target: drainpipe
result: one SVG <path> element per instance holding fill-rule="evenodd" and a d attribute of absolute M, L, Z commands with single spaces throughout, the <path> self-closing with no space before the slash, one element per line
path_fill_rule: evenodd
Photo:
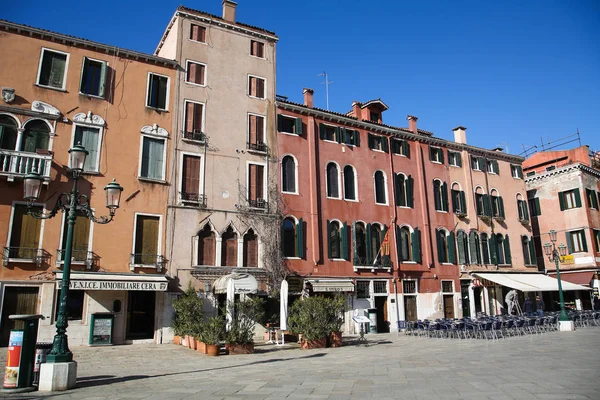
<path fill-rule="evenodd" d="M 394 154 L 391 150 L 391 142 L 390 145 L 390 149 L 389 156 L 392 185 L 392 199 L 391 206 L 393 210 L 392 223 L 393 227 L 393 233 L 395 248 L 397 265 L 396 272 L 396 277 L 394 277 L 394 272 L 392 275 L 392 279 L 394 283 L 395 307 L 396 311 L 397 331 L 400 332 L 399 323 L 400 319 L 399 310 L 398 296 L 397 283 L 397 278 L 399 278 L 400 260 L 397 243 L 398 243 L 397 231 L 396 227 L 397 221 L 397 203 L 395 187 L 396 182 L 396 178 L 394 170 L 393 161 Z M 391 225 L 389 229 L 392 229 Z"/>
<path fill-rule="evenodd" d="M 309 168 L 310 206 L 311 234 L 311 246 L 312 250 L 313 266 L 317 265 L 320 259 L 319 253 L 320 253 L 319 233 L 318 226 L 319 228 L 318 202 L 317 196 L 320 191 L 319 184 L 319 170 L 316 145 L 317 146 L 314 116 L 309 116 L 307 123 L 307 136 L 309 155 Z"/>
<path fill-rule="evenodd" d="M 416 153 L 417 157 L 417 164 L 419 167 L 417 170 L 418 181 L 422 182 L 423 192 L 423 201 L 421 201 L 421 214 L 423 218 L 424 229 L 427 233 L 429 240 L 428 252 L 423 252 L 423 264 L 429 268 L 433 263 L 433 240 L 430 226 L 431 226 L 430 208 L 427 205 L 429 204 L 428 199 L 427 184 L 428 186 L 427 176 L 425 172 L 425 164 L 423 155 L 422 144 L 417 141 L 417 149 Z M 420 244 L 423 248 L 423 243 Z"/>

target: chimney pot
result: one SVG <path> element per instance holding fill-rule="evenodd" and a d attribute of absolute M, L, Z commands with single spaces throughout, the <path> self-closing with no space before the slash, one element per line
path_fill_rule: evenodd
<path fill-rule="evenodd" d="M 305 88 L 303 89 L 304 101 L 304 105 L 310 108 L 313 108 L 313 98 L 314 90 L 309 88 Z"/>
<path fill-rule="evenodd" d="M 227 21 L 233 23 L 235 22 L 236 16 L 236 10 L 237 2 L 230 0 L 224 0 L 222 1 L 223 11 L 222 18 Z"/>
<path fill-rule="evenodd" d="M 352 104 L 352 108 L 353 116 L 358 119 L 361 120 L 362 118 L 361 113 L 362 115 L 361 108 L 361 103 L 357 101 L 353 101 Z"/>
<path fill-rule="evenodd" d="M 409 130 L 414 133 L 417 134 L 418 132 L 417 127 L 417 123 L 418 117 L 410 115 L 407 115 L 407 119 L 409 123 Z"/>
<path fill-rule="evenodd" d="M 466 128 L 462 126 L 457 126 L 457 127 L 453 129 L 454 133 L 455 142 L 458 143 L 463 144 L 467 144 L 466 133 Z"/>

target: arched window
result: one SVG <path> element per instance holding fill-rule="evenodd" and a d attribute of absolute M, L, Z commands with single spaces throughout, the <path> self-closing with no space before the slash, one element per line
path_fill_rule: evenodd
<path fill-rule="evenodd" d="M 395 177 L 396 203 L 397 206 L 406 207 L 413 207 L 413 180 L 411 176 L 407 176 L 401 173 L 397 173 Z"/>
<path fill-rule="evenodd" d="M 495 243 L 492 243 L 492 247 L 495 247 L 496 257 L 497 264 L 502 265 L 506 264 L 511 265 L 511 256 L 509 239 L 508 235 L 504 236 L 499 233 L 495 235 Z M 494 263 L 493 256 L 492 258 L 492 263 Z"/>
<path fill-rule="evenodd" d="M 350 165 L 346 165 L 343 170 L 344 176 L 344 198 L 347 200 L 357 200 L 355 180 L 355 175 L 354 168 Z"/>
<path fill-rule="evenodd" d="M 500 219 L 504 219 L 505 215 L 504 210 L 503 200 L 496 189 L 492 189 L 491 193 L 492 212 L 492 216 L 495 218 Z"/>
<path fill-rule="evenodd" d="M 353 242 L 354 256 L 353 264 L 359 266 L 368 265 L 367 256 L 367 238 L 365 224 L 362 222 L 353 222 L 353 232 L 354 238 Z"/>
<path fill-rule="evenodd" d="M 399 231 L 400 248 L 399 255 L 401 261 L 413 261 L 412 250 L 411 233 L 409 228 L 405 226 L 402 226 Z"/>
<path fill-rule="evenodd" d="M 387 193 L 385 181 L 385 174 L 381 171 L 376 171 L 374 176 L 375 192 L 375 200 L 377 204 L 387 204 Z"/>
<path fill-rule="evenodd" d="M 221 252 L 221 266 L 237 266 L 237 255 L 238 241 L 237 234 L 230 225 L 222 235 Z"/>
<path fill-rule="evenodd" d="M 282 162 L 282 192 L 295 193 L 297 192 L 296 185 L 296 163 L 293 157 L 289 155 L 283 157 Z"/>
<path fill-rule="evenodd" d="M 527 201 L 523 199 L 523 197 L 519 192 L 516 197 L 517 203 L 518 219 L 523 222 L 529 220 L 528 205 Z"/>
<path fill-rule="evenodd" d="M 481 233 L 480 238 L 481 242 L 482 256 L 482 261 L 484 265 L 486 264 L 490 264 L 490 256 L 489 239 L 487 234 L 485 233 Z"/>
<path fill-rule="evenodd" d="M 471 231 L 469 234 L 469 242 L 470 256 L 470 260 L 471 264 L 481 264 L 482 262 L 480 244 L 479 234 L 475 231 Z"/>
<path fill-rule="evenodd" d="M 531 265 L 530 253 L 529 248 L 529 240 L 527 236 L 521 236 L 522 252 L 523 250 L 524 261 L 525 265 Z"/>
<path fill-rule="evenodd" d="M 48 150 L 50 130 L 47 124 L 40 120 L 31 120 L 25 126 L 25 132 L 24 130 L 20 151 L 35 153 L 37 149 L 44 150 Z"/>
<path fill-rule="evenodd" d="M 339 172 L 338 167 L 335 163 L 331 162 L 326 166 L 326 193 L 327 197 L 334 198 L 340 198 L 339 191 Z"/>
<path fill-rule="evenodd" d="M 458 263 L 462 265 L 468 264 L 470 263 L 469 252 L 469 247 L 467 234 L 463 230 L 458 231 L 456 239 L 457 239 L 458 257 Z"/>
<path fill-rule="evenodd" d="M 341 227 L 339 222 L 335 221 L 328 221 L 328 253 L 329 251 L 328 257 L 331 259 L 337 259 L 341 258 L 341 234 L 340 229 Z"/>
<path fill-rule="evenodd" d="M 282 227 L 282 248 L 284 257 L 296 257 L 296 223 L 294 219 L 290 217 L 288 217 L 283 220 Z"/>
<path fill-rule="evenodd" d="M 17 123 L 13 118 L 6 115 L 0 115 L 0 149 L 11 150 L 15 150 L 16 146 L 17 138 L 17 129 L 18 127 Z"/>
<path fill-rule="evenodd" d="M 444 228 L 439 228 L 436 232 L 437 249 L 438 255 L 438 259 L 440 263 L 449 263 L 456 264 L 456 243 L 455 236 L 454 232 L 448 231 Z"/>
<path fill-rule="evenodd" d="M 215 266 L 215 261 L 216 246 L 215 233 L 211 229 L 210 225 L 206 224 L 202 230 L 198 232 L 198 265 L 208 265 Z"/>
<path fill-rule="evenodd" d="M 453 183 L 451 189 L 451 199 L 454 213 L 460 216 L 463 216 L 467 214 L 466 201 L 466 197 L 464 191 L 462 191 L 460 185 L 457 183 Z"/>
<path fill-rule="evenodd" d="M 443 211 L 448 212 L 448 201 L 447 188 L 447 184 L 436 178 L 433 182 L 434 202 L 436 212 L 437 211 Z"/>
<path fill-rule="evenodd" d="M 371 224 L 371 230 L 370 234 L 371 238 L 371 242 L 370 245 L 372 257 L 376 264 L 381 264 L 381 254 L 379 254 L 381 246 L 382 238 L 382 227 L 378 224 Z"/>
<path fill-rule="evenodd" d="M 243 241 L 243 266 L 251 268 L 258 268 L 258 237 L 251 228 L 244 236 Z"/>

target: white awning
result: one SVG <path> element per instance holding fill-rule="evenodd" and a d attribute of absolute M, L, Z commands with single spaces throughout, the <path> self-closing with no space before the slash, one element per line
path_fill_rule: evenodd
<path fill-rule="evenodd" d="M 168 287 L 168 280 L 165 275 L 151 274 L 106 273 L 96 272 L 71 272 L 70 279 L 69 290 L 100 290 L 104 291 L 115 290 L 140 291 L 166 291 Z M 57 271 L 56 276 L 58 286 L 60 287 L 63 273 Z"/>
<path fill-rule="evenodd" d="M 306 281 L 311 284 L 314 292 L 354 292 L 354 286 L 353 282 L 349 279 L 310 279 Z"/>
<path fill-rule="evenodd" d="M 473 273 L 473 276 L 493 282 L 514 289 L 525 292 L 542 291 L 558 291 L 558 283 L 557 279 L 541 274 L 525 274 L 521 273 L 507 274 L 485 273 Z M 561 281 L 563 291 L 586 290 L 590 290 L 590 288 L 562 280 Z"/>
<path fill-rule="evenodd" d="M 228 282 L 233 279 L 235 288 L 235 294 L 239 294 L 242 293 L 246 294 L 251 293 L 256 293 L 258 290 L 258 284 L 255 277 L 249 274 L 241 273 L 234 273 L 222 276 L 214 282 L 214 294 L 223 294 L 227 293 Z"/>

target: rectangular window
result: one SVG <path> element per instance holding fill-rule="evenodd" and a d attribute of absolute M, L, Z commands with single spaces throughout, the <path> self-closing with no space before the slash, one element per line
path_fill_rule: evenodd
<path fill-rule="evenodd" d="M 201 203 L 200 188 L 201 156 L 196 156 L 184 154 L 182 161 L 182 167 L 181 190 L 180 194 L 182 202 Z"/>
<path fill-rule="evenodd" d="M 160 110 L 167 110 L 168 104 L 169 78 L 165 76 L 158 75 L 153 73 L 149 73 L 148 80 L 147 97 L 146 106 L 152 108 Z"/>
<path fill-rule="evenodd" d="M 449 165 L 452 166 L 458 167 L 462 167 L 462 161 L 461 154 L 458 152 L 448 151 L 448 157 Z"/>
<path fill-rule="evenodd" d="M 38 254 L 39 242 L 42 221 L 33 217 L 28 214 L 28 207 L 24 204 L 15 204 L 13 209 L 12 224 L 10 235 L 8 254 L 8 258 L 13 258 L 31 260 L 35 260 Z M 37 212 L 42 212 L 42 207 L 38 206 L 34 206 L 32 211 Z"/>
<path fill-rule="evenodd" d="M 471 156 L 471 166 L 472 170 L 477 171 L 484 171 L 485 159 L 481 157 Z"/>
<path fill-rule="evenodd" d="M 569 209 L 577 208 L 582 207 L 580 194 L 579 189 L 573 189 L 567 191 L 559 192 L 558 194 L 559 198 L 559 202 L 561 211 Z"/>
<path fill-rule="evenodd" d="M 359 132 L 355 130 L 347 129 L 343 128 L 341 129 L 342 139 L 343 143 L 350 146 L 359 146 Z"/>
<path fill-rule="evenodd" d="M 373 292 L 376 294 L 387 294 L 387 281 L 373 281 L 373 288 L 374 288 Z"/>
<path fill-rule="evenodd" d="M 403 140 L 391 138 L 390 141 L 390 145 L 392 153 L 395 154 L 410 157 L 410 151 L 409 144 L 407 140 Z"/>
<path fill-rule="evenodd" d="M 338 128 L 336 127 L 331 126 L 327 125 L 324 125 L 324 140 L 333 141 L 337 141 L 336 134 L 338 132 Z"/>
<path fill-rule="evenodd" d="M 100 128 L 94 128 L 80 125 L 76 125 L 73 140 L 73 145 L 80 144 L 89 152 L 85 160 L 84 168 L 84 172 L 98 172 L 99 170 L 100 153 L 101 143 L 101 135 Z"/>
<path fill-rule="evenodd" d="M 264 166 L 256 164 L 248 164 L 248 181 L 247 196 L 248 202 L 250 207 L 259 208 L 266 208 L 266 203 L 264 191 L 265 187 L 264 182 Z"/>
<path fill-rule="evenodd" d="M 142 148 L 140 172 L 140 177 L 150 179 L 164 181 L 164 173 L 165 143 L 165 139 L 149 137 L 150 136 L 142 136 Z"/>
<path fill-rule="evenodd" d="M 205 81 L 206 65 L 204 64 L 192 61 L 187 61 L 186 70 L 186 82 L 194 84 L 203 86 L 205 85 Z"/>
<path fill-rule="evenodd" d="M 528 177 L 535 176 L 536 174 L 536 172 L 535 171 L 531 171 L 526 173 L 526 177 Z"/>
<path fill-rule="evenodd" d="M 587 245 L 585 235 L 585 230 L 578 230 L 576 231 L 566 232 L 567 245 L 569 253 L 570 254 L 578 252 L 587 252 Z"/>
<path fill-rule="evenodd" d="M 370 121 L 378 123 L 380 120 L 380 114 L 375 112 L 370 112 Z"/>
<path fill-rule="evenodd" d="M 88 261 L 88 255 L 90 240 L 90 235 L 91 221 L 85 214 L 78 212 L 76 215 L 76 219 L 73 231 L 73 238 L 72 253 L 71 257 L 72 261 L 78 262 L 82 263 Z M 63 220 L 62 240 L 59 261 L 64 261 L 64 252 L 66 248 L 68 224 L 66 216 Z"/>
<path fill-rule="evenodd" d="M 454 293 L 453 282 L 454 281 L 442 281 L 442 292 L 445 293 Z"/>
<path fill-rule="evenodd" d="M 499 174 L 499 168 L 498 161 L 496 160 L 490 160 L 487 164 L 487 172 L 493 174 Z"/>
<path fill-rule="evenodd" d="M 357 281 L 356 284 L 356 290 L 357 298 L 364 299 L 366 299 L 370 297 L 370 282 L 368 281 Z"/>
<path fill-rule="evenodd" d="M 105 86 L 107 70 L 107 63 L 103 61 L 93 60 L 83 56 L 81 79 L 80 84 L 80 93 L 92 96 L 105 98 Z"/>
<path fill-rule="evenodd" d="M 251 40 L 250 53 L 253 56 L 260 58 L 265 58 L 264 49 L 264 43 L 253 40 Z"/>
<path fill-rule="evenodd" d="M 83 319 L 83 315 L 85 292 L 84 290 L 70 290 L 69 295 L 67 299 L 67 313 L 69 321 L 79 321 Z M 59 309 L 60 301 L 60 289 L 56 293 L 56 299 L 55 322 L 58 318 Z"/>
<path fill-rule="evenodd" d="M 60 52 L 43 48 L 40 61 L 37 84 L 41 86 L 49 87 L 64 90 L 66 85 L 66 74 L 68 66 L 68 53 Z"/>
<path fill-rule="evenodd" d="M 556 166 L 552 165 L 554 166 L 545 167 L 547 168 L 545 170 L 548 172 L 556 169 Z"/>
<path fill-rule="evenodd" d="M 532 217 L 536 217 L 541 215 L 541 211 L 540 202 L 539 198 L 535 197 L 528 199 L 530 213 Z"/>
<path fill-rule="evenodd" d="M 190 33 L 190 40 L 197 41 L 197 42 L 206 43 L 206 28 L 202 26 L 191 24 Z"/>
<path fill-rule="evenodd" d="M 529 221 L 528 207 L 528 203 L 524 200 L 517 200 L 518 216 L 519 221 Z"/>
<path fill-rule="evenodd" d="M 136 220 L 134 242 L 134 251 L 133 260 L 135 265 L 154 265 L 158 262 L 159 256 L 160 217 L 157 216 L 141 215 L 136 214 Z"/>
<path fill-rule="evenodd" d="M 200 103 L 197 103 L 189 101 L 185 101 L 185 112 L 184 119 L 185 123 L 184 132 L 184 138 L 192 140 L 204 141 L 204 128 L 203 124 L 204 120 L 204 105 Z"/>
<path fill-rule="evenodd" d="M 248 114 L 248 149 L 256 151 L 266 152 L 267 150 L 265 139 L 265 117 L 263 116 L 252 114 Z"/>
<path fill-rule="evenodd" d="M 503 219 L 505 216 L 503 202 L 503 200 L 501 196 L 491 196 L 492 203 L 493 217 L 499 219 Z"/>
<path fill-rule="evenodd" d="M 434 162 L 435 163 L 439 163 L 443 164 L 444 160 L 443 149 L 437 147 L 433 147 L 429 146 L 430 152 L 430 161 Z"/>
<path fill-rule="evenodd" d="M 298 135 L 302 135 L 303 127 L 302 118 L 291 117 L 279 114 L 277 115 L 278 131 L 281 133 L 285 133 Z"/>
<path fill-rule="evenodd" d="M 511 163 L 511 174 L 513 178 L 519 179 L 523 179 L 523 171 L 521 166 L 519 165 L 512 165 Z"/>
<path fill-rule="evenodd" d="M 249 96 L 261 99 L 265 99 L 265 79 L 253 76 L 249 76 L 248 91 Z"/>
<path fill-rule="evenodd" d="M 589 209 L 590 208 L 598 210 L 598 198 L 595 191 L 590 189 L 586 189 L 586 196 Z"/>
<path fill-rule="evenodd" d="M 403 293 L 406 294 L 412 294 L 416 293 L 416 281 L 404 280 L 403 281 Z"/>
<path fill-rule="evenodd" d="M 598 254 L 600 251 L 600 230 L 593 229 L 594 235 L 594 240 L 595 250 Z"/>
<path fill-rule="evenodd" d="M 369 148 L 373 150 L 386 152 L 386 154 L 389 150 L 388 143 L 388 139 L 389 138 L 380 136 L 369 134 L 368 133 Z"/>

